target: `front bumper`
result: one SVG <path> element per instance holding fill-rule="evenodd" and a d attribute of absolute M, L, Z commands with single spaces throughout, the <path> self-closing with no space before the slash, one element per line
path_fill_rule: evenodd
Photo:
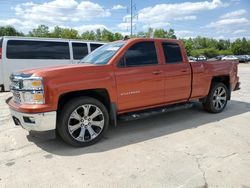
<path fill-rule="evenodd" d="M 44 131 L 55 130 L 56 128 L 56 111 L 49 112 L 43 113 L 24 113 L 16 111 L 17 110 L 10 109 L 10 112 L 15 125 L 19 126 L 19 125 L 23 127 L 25 129 L 29 131 Z"/>

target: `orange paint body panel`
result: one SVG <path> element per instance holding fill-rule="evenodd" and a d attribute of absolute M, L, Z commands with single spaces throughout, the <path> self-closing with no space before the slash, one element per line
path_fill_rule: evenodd
<path fill-rule="evenodd" d="M 41 105 L 23 105 L 14 103 L 11 99 L 9 103 L 10 108 L 14 109 L 21 112 L 30 113 L 40 113 L 58 110 L 58 103 L 60 96 L 72 92 L 96 89 L 105 89 L 109 96 L 111 103 L 115 103 L 117 107 L 117 114 L 159 106 L 197 99 L 203 98 L 207 96 L 209 91 L 212 79 L 216 76 L 229 76 L 230 80 L 230 87 L 232 91 L 238 82 L 237 71 L 237 63 L 228 61 L 202 62 L 197 62 L 189 63 L 187 55 L 182 42 L 178 40 L 156 39 L 143 39 L 128 39 L 125 43 L 109 61 L 107 65 L 82 64 L 78 64 L 63 66 L 49 67 L 24 71 L 25 74 L 32 74 L 43 78 L 45 92 L 45 104 Z M 125 52 L 134 44 L 146 41 L 154 41 L 157 54 L 158 64 L 149 66 L 127 67 L 119 67 L 118 64 Z M 167 64 L 162 45 L 163 42 L 172 42 L 176 43 L 180 46 L 183 60 L 182 63 L 174 64 Z"/>

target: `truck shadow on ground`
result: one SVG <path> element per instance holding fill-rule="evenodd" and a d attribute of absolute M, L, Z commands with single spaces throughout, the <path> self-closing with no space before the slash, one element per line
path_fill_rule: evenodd
<path fill-rule="evenodd" d="M 223 112 L 219 114 L 211 114 L 203 111 L 202 106 L 197 102 L 194 107 L 190 109 L 177 111 L 149 117 L 144 119 L 125 122 L 119 122 L 117 127 L 111 127 L 108 131 L 105 137 L 98 143 L 94 145 L 88 147 L 82 148 L 75 148 L 70 146 L 66 144 L 58 138 L 56 139 L 50 139 L 43 137 L 36 136 L 34 133 L 27 136 L 28 140 L 34 143 L 43 150 L 55 155 L 68 156 L 81 155 L 89 153 L 103 152 L 126 146 L 133 144 L 142 142 L 146 141 L 163 136 L 166 136 L 170 134 L 188 129 L 193 129 L 206 124 L 209 123 L 220 121 L 227 118 L 242 114 L 250 111 L 250 103 L 232 100 L 228 104 L 227 108 Z"/>

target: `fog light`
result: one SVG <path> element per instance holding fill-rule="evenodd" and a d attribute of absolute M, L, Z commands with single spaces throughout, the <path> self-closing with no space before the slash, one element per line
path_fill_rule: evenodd
<path fill-rule="evenodd" d="M 23 119 L 25 123 L 30 123 L 34 124 L 35 122 L 35 118 L 33 117 L 28 117 L 24 116 Z"/>

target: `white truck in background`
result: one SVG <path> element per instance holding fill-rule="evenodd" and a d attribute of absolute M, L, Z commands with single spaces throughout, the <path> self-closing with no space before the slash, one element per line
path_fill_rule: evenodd
<path fill-rule="evenodd" d="M 42 38 L 28 37 L 9 37 L 5 36 L 0 38 L 0 91 L 9 91 L 9 86 L 10 82 L 9 77 L 12 72 L 15 72 L 20 70 L 27 69 L 57 65 L 76 63 L 77 62 L 91 52 L 106 43 L 101 42 L 76 40 L 66 39 Z"/>

